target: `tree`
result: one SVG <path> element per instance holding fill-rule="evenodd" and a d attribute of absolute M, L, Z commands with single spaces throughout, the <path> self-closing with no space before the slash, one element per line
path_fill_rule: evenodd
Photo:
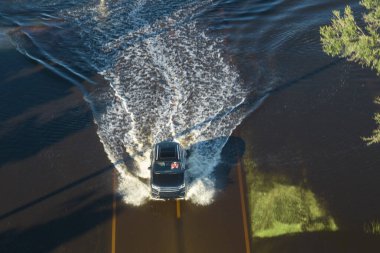
<path fill-rule="evenodd" d="M 360 27 L 355 20 L 351 7 L 347 6 L 342 14 L 338 11 L 333 11 L 333 16 L 331 25 L 324 26 L 320 28 L 321 40 L 324 52 L 331 56 L 337 56 L 342 58 L 346 58 L 350 61 L 356 62 L 362 65 L 374 69 L 380 76 L 380 0 L 362 0 L 360 4 L 365 7 L 366 11 L 363 15 L 364 27 Z M 380 113 L 376 113 L 374 118 L 378 125 L 378 128 L 374 130 L 371 137 L 362 138 L 369 144 L 380 143 Z M 380 98 L 376 98 L 375 102 L 380 104 Z"/>

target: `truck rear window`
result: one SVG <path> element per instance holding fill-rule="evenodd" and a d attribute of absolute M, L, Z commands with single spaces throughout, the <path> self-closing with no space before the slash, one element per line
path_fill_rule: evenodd
<path fill-rule="evenodd" d="M 159 150 L 159 158 L 160 160 L 177 159 L 177 149 L 174 147 L 161 147 Z"/>

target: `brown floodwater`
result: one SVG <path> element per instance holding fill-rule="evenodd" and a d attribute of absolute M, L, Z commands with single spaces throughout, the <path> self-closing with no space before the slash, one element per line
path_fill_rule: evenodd
<path fill-rule="evenodd" d="M 319 35 L 320 26 L 329 24 L 334 9 L 341 10 L 350 3 L 359 19 L 363 10 L 356 1 L 240 1 L 236 0 L 206 1 L 190 0 L 186 1 L 38 0 L 0 2 L 0 177 L 1 211 L 0 252 L 106 252 L 112 248 L 112 218 L 117 217 L 116 251 L 149 252 L 239 252 L 245 252 L 239 189 L 234 167 L 240 159 L 247 178 L 246 194 L 248 209 L 248 221 L 252 252 L 376 252 L 380 245 L 380 191 L 378 187 L 380 176 L 380 145 L 367 146 L 362 137 L 370 136 L 376 127 L 373 117 L 380 109 L 373 101 L 380 93 L 379 79 L 375 73 L 343 59 L 331 58 L 322 52 Z M 165 139 L 176 139 L 189 150 L 188 197 L 182 204 L 183 218 L 179 221 L 175 218 L 175 202 L 154 202 L 149 199 L 149 155 L 152 144 Z M 117 208 L 113 204 L 115 191 Z"/>

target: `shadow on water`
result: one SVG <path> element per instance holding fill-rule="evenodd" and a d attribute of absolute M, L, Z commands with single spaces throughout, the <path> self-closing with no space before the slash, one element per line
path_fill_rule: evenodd
<path fill-rule="evenodd" d="M 269 90 L 269 93 L 272 94 L 280 92 L 287 88 L 288 88 L 293 85 L 302 81 L 312 78 L 317 75 L 320 74 L 328 69 L 337 65 L 342 62 L 343 62 L 343 59 L 336 59 L 327 64 L 315 69 L 314 70 L 303 75 L 299 77 L 289 81 L 275 88 Z"/>
<path fill-rule="evenodd" d="M 239 161 L 243 156 L 245 152 L 245 142 L 239 137 L 233 136 L 229 136 L 228 140 L 221 153 L 221 161 L 215 168 L 213 174 L 214 179 L 215 177 L 215 184 L 216 188 L 221 190 L 226 188 L 228 184 L 232 183 L 230 175 L 231 170 L 234 169 Z"/>
<path fill-rule="evenodd" d="M 53 197 L 77 186 L 105 173 L 112 170 L 114 168 L 114 164 L 94 172 L 88 175 L 66 185 L 60 188 L 42 196 L 35 199 L 18 207 L 6 212 L 2 214 L 0 214 L 0 221 L 1 221 L 11 216 L 36 205 Z"/>
<path fill-rule="evenodd" d="M 91 113 L 84 102 L 77 104 L 75 97 L 78 96 L 71 90 L 74 86 L 65 80 L 57 76 L 39 64 L 27 59 L 21 55 L 14 49 L 1 51 L 1 56 L 2 70 L 0 76 L 0 167 L 7 163 L 12 162 L 26 158 L 36 154 L 45 147 L 49 146 L 57 142 L 71 134 L 88 127 L 92 119 Z M 49 106 L 50 103 L 56 103 L 60 108 L 58 113 L 53 104 Z"/>
<path fill-rule="evenodd" d="M 7 132 L 0 136 L 0 166 L 1 166 L 9 162 L 20 160 L 36 154 L 45 147 L 53 144 L 59 141 L 65 137 L 82 129 L 88 127 L 92 119 L 92 115 L 88 108 L 78 107 L 68 109 L 61 113 L 61 115 L 45 123 L 41 123 L 37 116 L 30 117 Z"/>
<path fill-rule="evenodd" d="M 40 224 L 24 229 L 13 228 L 3 232 L 0 235 L 1 239 L 0 244 L 0 252 L 15 253 L 27 252 L 34 253 L 45 253 L 50 252 L 56 248 L 68 242 L 92 229 L 102 223 L 106 222 L 111 219 L 112 213 L 112 195 L 105 195 L 103 196 L 91 201 L 72 213 L 62 217 L 52 219 Z M 107 252 L 109 244 L 105 243 L 106 244 L 100 247 L 98 252 Z M 77 249 L 82 252 L 87 252 L 88 248 L 94 248 L 93 245 L 83 245 L 84 249 Z M 83 200 L 82 196 L 78 196 L 81 202 Z"/>
<path fill-rule="evenodd" d="M 3 52 L 1 52 L 2 61 L 3 63 L 2 70 L 0 73 L 0 98 L 0 122 L 4 122 L 23 113 L 28 110 L 35 107 L 70 95 L 69 89 L 73 87 L 71 84 L 57 77 L 52 73 L 45 69 L 43 69 L 39 72 L 26 69 L 19 70 L 19 64 L 25 61 L 24 57 L 14 50 Z M 27 66 L 37 67 L 38 65 L 34 64 L 24 64 Z M 42 77 L 45 81 L 41 82 Z"/>
<path fill-rule="evenodd" d="M 23 199 L 23 194 L 16 193 L 16 200 L 12 194 L 7 198 L 3 199 L 7 206 L 11 206 L 0 214 L 0 252 L 19 253 L 34 252 L 38 253 L 51 252 L 56 249 L 75 249 L 79 252 L 107 252 L 110 246 L 108 237 L 110 229 L 108 223 L 112 215 L 112 203 L 114 196 L 112 192 L 112 171 L 115 165 L 110 165 L 98 168 L 95 164 L 88 167 L 77 168 L 79 174 L 89 171 L 77 179 L 67 180 L 76 174 L 73 170 L 74 175 L 60 177 L 58 184 L 63 184 L 59 189 L 49 188 L 49 184 L 37 175 L 40 171 L 36 168 L 36 177 L 30 178 L 34 185 L 44 185 L 45 191 L 41 192 L 39 197 L 32 188 L 25 193 L 26 200 L 18 205 L 18 198 Z M 4 177 L 2 184 L 6 184 L 4 180 L 13 180 L 12 177 Z M 72 245 L 72 241 L 76 238 L 80 239 Z M 70 166 L 78 166 L 74 163 Z M 81 243 L 82 239 L 86 243 Z"/>

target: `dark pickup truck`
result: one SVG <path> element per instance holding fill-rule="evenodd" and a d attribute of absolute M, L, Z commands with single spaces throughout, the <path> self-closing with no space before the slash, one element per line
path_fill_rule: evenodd
<path fill-rule="evenodd" d="M 186 185 L 185 174 L 186 170 L 185 163 L 185 152 L 179 143 L 170 141 L 164 141 L 154 145 L 152 152 L 151 176 L 151 194 L 153 198 L 166 199 L 171 199 L 184 198 L 186 194 Z"/>

